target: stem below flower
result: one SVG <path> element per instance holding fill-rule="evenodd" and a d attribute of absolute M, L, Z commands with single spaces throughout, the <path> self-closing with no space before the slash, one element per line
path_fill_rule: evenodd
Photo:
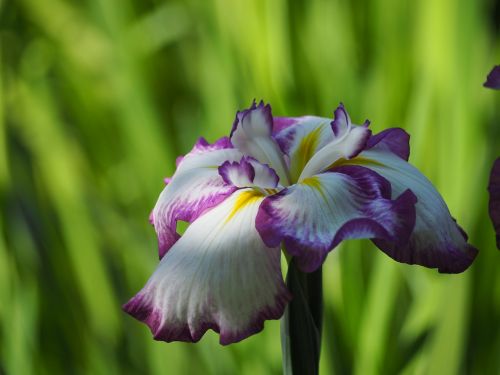
<path fill-rule="evenodd" d="M 322 296 L 322 268 L 312 273 L 304 273 L 298 270 L 293 259 L 289 264 L 287 276 L 287 285 L 294 297 L 287 307 L 281 322 L 281 330 L 283 361 L 283 371 L 285 375 L 315 375 L 319 373 L 319 364 L 321 344 L 322 318 L 323 305 Z"/>

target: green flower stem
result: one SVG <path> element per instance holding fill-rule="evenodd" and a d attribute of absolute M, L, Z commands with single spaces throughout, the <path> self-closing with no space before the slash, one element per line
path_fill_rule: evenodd
<path fill-rule="evenodd" d="M 312 375 L 319 374 L 319 363 L 321 347 L 322 315 L 323 308 L 322 293 L 322 268 L 312 273 L 304 273 L 298 270 L 293 259 L 289 264 L 287 276 L 287 286 L 293 295 L 293 299 L 288 305 L 281 323 L 281 330 L 283 361 L 283 371 L 285 375 Z"/>

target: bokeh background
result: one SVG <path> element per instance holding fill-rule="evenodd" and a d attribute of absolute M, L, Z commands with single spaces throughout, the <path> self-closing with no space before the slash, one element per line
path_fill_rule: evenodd
<path fill-rule="evenodd" d="M 163 185 L 163 177 L 173 174 L 175 157 L 188 151 L 201 134 L 211 141 L 228 134 L 236 110 L 247 107 L 254 98 L 270 101 L 275 115 L 315 114 L 329 117 L 342 100 L 357 124 L 369 117 L 374 131 L 397 125 L 411 132 L 411 162 L 427 174 L 445 197 L 452 212 L 481 252 L 470 269 L 461 275 L 442 275 L 433 270 L 395 263 L 367 241 L 350 241 L 331 253 L 324 267 L 325 297 L 325 326 L 321 364 L 322 374 L 500 374 L 500 252 L 495 249 L 493 228 L 487 217 L 487 176 L 494 158 L 500 154 L 500 93 L 481 87 L 488 71 L 500 61 L 500 4 L 494 0 L 306 0 L 201 1 L 118 0 L 7 0 L 0 1 L 0 269 L 0 374 L 281 374 L 279 322 L 267 322 L 263 332 L 237 344 L 221 348 L 213 331 L 196 344 L 153 342 L 148 328 L 122 312 L 120 306 L 142 287 L 158 262 L 155 236 L 147 218 Z"/>

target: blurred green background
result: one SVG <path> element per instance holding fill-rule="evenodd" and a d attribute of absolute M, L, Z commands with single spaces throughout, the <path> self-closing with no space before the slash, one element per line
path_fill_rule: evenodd
<path fill-rule="evenodd" d="M 448 202 L 450 209 L 481 252 L 472 267 L 462 275 L 440 275 L 436 271 L 395 263 L 367 241 L 349 241 L 331 254 L 324 267 L 325 291 L 325 327 L 321 367 L 324 374 L 500 374 L 500 253 L 495 249 L 493 230 L 487 216 L 487 174 L 495 156 L 500 155 L 500 93 L 481 86 L 493 64 L 500 63 L 499 5 L 493 0 L 362 0 L 254 1 L 197 0 L 179 1 L 134 0 L 0 0 L 0 227 L 0 374 L 281 374 L 279 322 L 267 322 L 264 332 L 227 348 L 219 346 L 215 333 L 209 333 L 197 344 L 154 342 L 147 327 L 122 312 L 120 306 L 142 287 L 158 262 L 156 238 L 147 218 L 163 185 L 163 177 L 173 174 L 175 157 L 187 151 L 201 134 L 211 141 L 228 134 L 236 110 L 248 106 L 253 98 L 270 101 L 275 115 L 315 114 L 330 117 L 340 100 L 344 102 L 357 124 L 369 117 L 375 132 L 390 126 L 402 126 L 411 133 L 412 162 L 431 178 Z"/>

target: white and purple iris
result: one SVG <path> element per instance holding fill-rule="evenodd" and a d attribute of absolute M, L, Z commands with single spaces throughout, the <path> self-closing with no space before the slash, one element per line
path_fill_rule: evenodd
<path fill-rule="evenodd" d="M 409 136 L 403 129 L 393 128 L 372 136 L 368 120 L 361 126 L 354 125 L 342 104 L 334 111 L 335 119 L 307 116 L 295 118 L 273 117 L 270 106 L 262 103 L 237 113 L 230 136 L 222 138 L 211 145 L 201 138 L 189 154 L 177 160 L 177 170 L 160 195 L 151 217 L 159 242 L 160 264 L 143 289 L 124 306 L 125 311 L 148 325 L 156 340 L 197 342 L 209 328 L 219 333 L 221 345 L 236 342 L 262 330 L 265 319 L 279 319 L 292 297 L 283 280 L 280 265 L 280 252 L 282 247 L 288 258 L 293 257 L 300 270 L 309 273 L 319 268 L 329 252 L 345 239 L 368 238 L 387 255 L 400 262 L 438 268 L 440 272 L 455 273 L 464 271 L 474 260 L 477 250 L 467 243 L 467 237 L 451 216 L 443 199 L 425 176 L 407 162 L 409 155 Z M 177 220 L 191 223 L 182 236 L 176 232 Z"/>

